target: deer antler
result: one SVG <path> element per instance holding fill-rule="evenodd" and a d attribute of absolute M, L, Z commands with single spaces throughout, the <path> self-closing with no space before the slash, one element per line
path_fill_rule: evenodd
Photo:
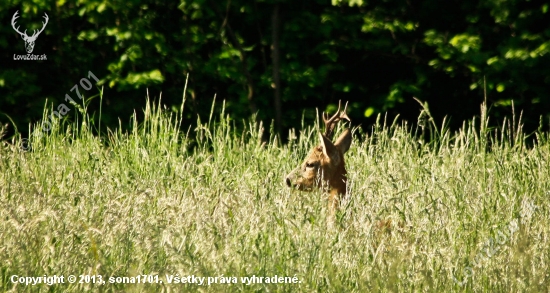
<path fill-rule="evenodd" d="M 18 28 L 15 27 L 16 23 L 16 19 L 19 18 L 18 13 L 18 11 L 15 11 L 17 12 L 13 15 L 11 23 L 13 28 L 14 28 L 14 30 L 22 36 L 25 35 L 26 37 L 26 29 L 24 33 L 20 32 L 19 29 L 20 26 L 16 27 Z"/>
<path fill-rule="evenodd" d="M 48 22 L 49 18 L 47 14 L 45 12 L 44 14 L 46 15 L 42 16 L 45 18 L 45 22 L 42 22 L 43 24 L 42 30 L 41 28 L 38 32 L 33 33 L 33 38 L 35 35 L 37 36 L 44 30 Z"/>
<path fill-rule="evenodd" d="M 351 123 L 351 119 L 347 116 L 346 112 L 348 103 L 347 102 L 343 111 L 340 111 L 341 107 L 341 101 L 339 101 L 338 108 L 337 112 L 331 117 L 329 118 L 328 114 L 325 112 L 322 113 L 322 117 L 325 125 L 325 131 L 324 135 L 329 139 L 332 140 L 334 133 L 335 128 L 337 123 L 343 119 Z"/>
<path fill-rule="evenodd" d="M 17 12 L 13 15 L 11 23 L 14 30 L 18 33 L 23 37 L 23 36 L 29 39 L 36 39 L 40 33 L 44 30 L 48 22 L 49 18 L 45 12 L 45 16 L 42 16 L 45 18 L 45 22 L 41 22 L 43 23 L 43 27 L 37 32 L 36 29 L 31 37 L 30 37 L 26 35 L 26 29 L 23 33 L 19 31 L 19 25 L 17 28 L 15 27 L 16 23 L 16 19 L 19 18 L 18 11 L 15 11 Z"/>

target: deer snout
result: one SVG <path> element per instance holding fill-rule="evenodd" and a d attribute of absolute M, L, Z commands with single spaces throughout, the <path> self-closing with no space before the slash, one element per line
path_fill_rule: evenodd
<path fill-rule="evenodd" d="M 294 187 L 296 179 L 295 172 L 295 170 L 293 171 L 285 177 L 285 182 L 288 187 Z"/>

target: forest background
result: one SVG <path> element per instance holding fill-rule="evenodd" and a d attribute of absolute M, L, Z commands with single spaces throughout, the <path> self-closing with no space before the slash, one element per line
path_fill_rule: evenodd
<path fill-rule="evenodd" d="M 188 82 L 184 120 L 191 126 L 198 116 L 207 118 L 214 98 L 218 101 L 225 100 L 225 110 L 237 122 L 254 114 L 286 139 L 287 129 L 300 127 L 301 119 L 311 122 L 317 115 L 315 109 L 334 110 L 339 100 L 350 101 L 348 112 L 356 125 L 369 126 L 380 112 L 416 123 L 421 107 L 412 97 L 427 102 L 438 125 L 447 115 L 450 127 L 455 128 L 478 113 L 481 103 L 486 97 L 494 123 L 522 111 L 526 129 L 547 128 L 550 120 L 550 1 L 490 0 L 471 1 L 403 0 L 370 1 L 270 0 L 259 1 L 227 0 L 162 1 L 158 0 L 108 1 L 104 0 L 56 1 L 15 1 L 0 3 L 0 123 L 16 125 L 10 131 L 28 132 L 28 125 L 39 123 L 45 106 L 53 110 L 67 101 L 66 94 L 88 108 L 88 113 L 99 113 L 92 120 L 108 127 L 129 126 L 131 113 L 142 114 L 147 95 L 156 101 L 161 96 L 167 111 L 179 112 L 187 76 Z M 14 60 L 16 55 L 26 55 L 24 42 L 10 23 L 18 11 L 17 25 L 28 34 L 43 27 L 44 13 L 50 20 L 37 39 L 33 54 L 48 56 L 44 61 Z M 84 101 L 79 101 L 71 88 L 91 72 L 100 80 L 93 89 L 83 93 Z M 75 120 L 76 108 L 67 104 L 71 112 L 66 118 Z M 103 98 L 98 98 L 101 87 L 104 91 Z"/>

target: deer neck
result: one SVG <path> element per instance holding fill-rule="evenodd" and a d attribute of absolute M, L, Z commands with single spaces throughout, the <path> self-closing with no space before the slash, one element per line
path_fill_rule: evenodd
<path fill-rule="evenodd" d="M 340 196 L 345 195 L 346 191 L 347 183 L 347 171 L 346 171 L 344 162 L 342 159 L 342 163 L 338 165 L 335 169 L 335 171 L 329 179 L 330 193 L 331 195 L 336 196 Z"/>

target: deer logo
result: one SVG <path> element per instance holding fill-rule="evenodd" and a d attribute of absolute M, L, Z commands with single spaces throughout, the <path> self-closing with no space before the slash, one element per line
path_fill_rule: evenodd
<path fill-rule="evenodd" d="M 13 15 L 11 23 L 14 30 L 21 35 L 25 43 L 25 46 L 27 53 L 31 54 L 34 48 L 36 39 L 45 28 L 47 24 L 49 19 L 46 13 L 44 13 L 45 22 L 43 22 L 43 26 L 39 31 L 35 30 L 32 36 L 29 37 L 26 33 L 26 29 L 23 33 L 19 31 L 19 25 L 17 28 L 15 27 L 16 23 L 16 19 L 20 16 L 17 15 L 19 11 L 15 11 L 17 12 Z"/>
<path fill-rule="evenodd" d="M 302 165 L 297 168 L 288 175 L 285 181 L 288 186 L 303 191 L 309 191 L 315 188 L 320 188 L 329 193 L 329 210 L 332 215 L 339 206 L 340 202 L 346 193 L 347 181 L 344 155 L 350 147 L 352 140 L 351 130 L 347 127 L 333 144 L 332 140 L 336 126 L 339 121 L 345 120 L 351 123 L 350 118 L 346 115 L 347 103 L 346 104 L 344 110 L 340 112 L 340 103 L 339 101 L 338 111 L 329 119 L 327 113 L 323 113 L 322 117 L 325 125 L 325 134 L 319 133 L 320 145 L 314 147 L 306 158 Z"/>

